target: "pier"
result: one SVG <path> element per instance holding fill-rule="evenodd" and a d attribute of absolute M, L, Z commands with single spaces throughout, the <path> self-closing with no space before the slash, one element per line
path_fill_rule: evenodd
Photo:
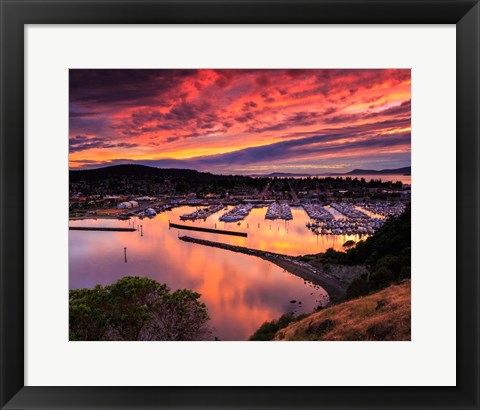
<path fill-rule="evenodd" d="M 235 236 L 247 237 L 249 235 L 245 232 L 240 232 L 234 231 L 224 230 L 209 228 L 199 227 L 187 225 L 182 225 L 174 223 L 169 222 L 169 226 L 170 228 L 174 228 L 188 230 L 203 232 L 213 233 L 220 234 Z"/>
<path fill-rule="evenodd" d="M 305 203 L 307 204 L 303 204 L 303 207 L 308 216 L 312 219 L 319 220 L 325 220 L 323 221 L 331 220 L 333 219 L 333 215 L 329 212 L 322 206 L 318 204 L 311 204 Z"/>
<path fill-rule="evenodd" d="M 183 241 L 222 249 L 258 257 L 273 263 L 294 275 L 302 278 L 320 286 L 329 294 L 331 300 L 337 301 L 344 298 L 348 284 L 337 279 L 333 276 L 322 271 L 305 262 L 300 261 L 294 257 L 282 254 L 255 249 L 195 238 L 187 236 L 182 236 L 178 238 Z"/>
<path fill-rule="evenodd" d="M 223 209 L 225 205 L 221 204 L 217 204 L 211 206 L 207 208 L 203 208 L 187 214 L 181 215 L 180 218 L 182 220 L 190 220 L 205 219 L 211 215 Z"/>
<path fill-rule="evenodd" d="M 331 207 L 339 212 L 349 219 L 352 220 L 359 220 L 363 219 L 367 220 L 371 218 L 366 214 L 356 209 L 350 204 L 344 202 L 338 203 L 332 202 L 330 205 Z"/>
<path fill-rule="evenodd" d="M 405 211 L 406 207 L 404 203 L 400 202 L 378 201 L 369 201 L 367 202 L 356 203 L 357 207 L 363 208 L 368 211 L 372 212 L 374 214 L 379 215 L 385 218 L 392 217 L 397 217 L 401 215 Z"/>
<path fill-rule="evenodd" d="M 110 227 L 93 227 L 73 226 L 69 226 L 69 230 L 88 231 L 97 231 L 118 232 L 132 232 L 138 230 L 134 228 L 130 228 Z"/>
<path fill-rule="evenodd" d="M 280 203 L 274 202 L 268 207 L 265 218 L 273 220 L 278 219 L 289 220 L 293 219 L 292 213 L 290 209 L 290 207 L 288 203 Z"/>

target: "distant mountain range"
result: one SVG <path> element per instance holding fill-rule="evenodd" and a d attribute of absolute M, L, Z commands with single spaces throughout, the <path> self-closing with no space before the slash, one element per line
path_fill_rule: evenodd
<path fill-rule="evenodd" d="M 306 177 L 310 176 L 314 176 L 315 175 L 307 174 L 289 173 L 277 172 L 273 172 L 275 173 L 263 174 L 249 174 L 249 176 L 254 177 L 280 177 L 284 178 L 289 177 L 299 177 L 306 176 Z"/>
<path fill-rule="evenodd" d="M 396 175 L 411 176 L 411 167 L 402 167 L 404 168 L 388 169 L 379 170 L 363 169 L 355 169 L 346 173 L 327 173 L 315 174 L 287 173 L 277 172 L 266 174 L 253 174 L 249 176 L 257 177 L 305 177 L 312 176 L 310 177 L 319 176 L 339 176 L 362 175 Z"/>
<path fill-rule="evenodd" d="M 201 172 L 189 169 L 159 168 L 133 164 L 131 165 L 118 165 L 86 170 L 70 170 L 70 181 L 73 182 L 85 179 L 96 180 L 114 176 L 122 176 L 137 177 L 144 176 L 188 178 L 192 180 L 214 180 L 220 178 L 228 178 L 231 176 L 223 175 L 217 175 L 206 172 Z M 411 167 L 402 167 L 404 168 L 378 170 L 356 169 L 346 173 L 300 174 L 302 173 L 287 173 L 277 172 L 266 174 L 237 175 L 237 177 L 276 177 L 285 178 L 289 177 L 342 176 L 367 175 L 411 175 Z"/>
<path fill-rule="evenodd" d="M 394 169 L 372 170 L 359 169 L 355 169 L 347 173 L 338 175 L 399 175 L 410 176 L 411 174 L 411 167 L 409 166 L 410 167 L 406 167 Z M 338 174 L 333 174 L 336 175 Z"/>

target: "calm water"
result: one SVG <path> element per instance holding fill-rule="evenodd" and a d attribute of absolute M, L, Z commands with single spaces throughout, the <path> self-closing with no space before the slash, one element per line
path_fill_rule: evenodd
<path fill-rule="evenodd" d="M 181 241 L 177 237 L 184 235 L 292 255 L 299 255 L 322 252 L 331 247 L 339 250 L 348 239 L 358 240 L 359 236 L 316 236 L 304 226 L 310 220 L 302 208 L 292 208 L 293 221 L 278 221 L 264 220 L 266 208 L 253 209 L 249 216 L 240 223 L 223 223 L 218 220 L 225 210 L 212 215 L 205 221 L 180 221 L 179 216 L 194 211 L 195 207 L 180 207 L 151 219 L 111 220 L 96 220 L 70 221 L 70 226 L 112 226 L 125 227 L 143 225 L 143 236 L 138 232 L 103 232 L 69 231 L 70 288 L 92 287 L 98 284 L 110 284 L 127 275 L 145 276 L 167 284 L 172 289 L 186 288 L 199 292 L 203 302 L 207 305 L 215 335 L 222 340 L 245 340 L 265 321 L 274 319 L 287 312 L 311 312 L 315 307 L 328 301 L 328 297 L 323 289 L 315 288 L 277 266 L 256 257 Z M 182 230 L 169 229 L 168 220 L 178 223 L 248 232 L 247 238 Z M 302 305 L 289 303 L 291 300 L 301 301 Z M 124 261 L 124 251 L 127 247 L 127 262 Z"/>

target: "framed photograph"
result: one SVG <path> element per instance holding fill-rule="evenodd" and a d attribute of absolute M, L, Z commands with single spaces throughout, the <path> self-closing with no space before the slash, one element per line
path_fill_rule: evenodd
<path fill-rule="evenodd" d="M 1 0 L 1 66 L 1 344 L 0 403 L 2 409 L 67 408 L 315 408 L 480 409 L 478 343 L 480 168 L 479 147 L 480 7 L 477 1 L 263 1 L 252 3 L 244 1 L 22 1 Z"/>

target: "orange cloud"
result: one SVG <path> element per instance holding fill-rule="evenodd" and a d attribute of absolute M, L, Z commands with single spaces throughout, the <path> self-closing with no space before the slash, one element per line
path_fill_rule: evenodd
<path fill-rule="evenodd" d="M 386 135 L 410 132 L 410 101 L 411 95 L 410 70 L 375 70 L 70 70 L 70 163 L 72 167 L 111 163 L 121 160 L 142 161 L 181 160 L 219 155 L 300 139 L 307 135 L 331 133 L 347 134 L 350 141 L 374 137 L 381 133 Z M 404 166 L 410 157 L 393 158 Z M 388 153 L 388 146 L 382 146 L 382 152 Z M 398 153 L 398 149 L 392 145 L 392 154 Z M 307 158 L 314 158 L 313 152 Z"/>

